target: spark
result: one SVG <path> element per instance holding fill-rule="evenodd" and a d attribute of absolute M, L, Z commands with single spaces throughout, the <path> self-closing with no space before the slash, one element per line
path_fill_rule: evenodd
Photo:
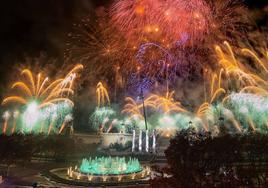
<path fill-rule="evenodd" d="M 110 100 L 107 89 L 105 88 L 101 82 L 100 81 L 97 85 L 96 93 L 97 95 L 97 101 L 98 107 L 105 106 L 106 104 L 110 105 Z"/>

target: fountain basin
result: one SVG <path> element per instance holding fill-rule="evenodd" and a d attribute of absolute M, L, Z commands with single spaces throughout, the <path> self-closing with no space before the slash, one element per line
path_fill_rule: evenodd
<path fill-rule="evenodd" d="M 112 183 L 123 182 L 133 182 L 139 180 L 144 180 L 150 176 L 151 171 L 149 167 L 142 166 L 139 161 L 135 158 L 115 157 L 97 157 L 95 158 L 83 159 L 80 167 L 69 167 L 67 170 L 67 178 L 74 181 L 98 183 L 109 183 L 114 182 Z"/>

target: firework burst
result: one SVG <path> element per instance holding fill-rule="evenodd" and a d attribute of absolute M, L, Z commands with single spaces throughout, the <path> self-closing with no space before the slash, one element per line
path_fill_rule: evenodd
<path fill-rule="evenodd" d="M 111 24 L 106 12 L 102 9 L 97 10 L 96 17 L 93 20 L 91 15 L 83 19 L 79 22 L 73 25 L 73 31 L 69 35 L 69 40 L 67 44 L 66 54 L 66 58 L 70 58 L 74 61 L 78 61 L 86 65 L 87 72 L 90 75 L 102 78 L 111 77 L 117 85 L 122 85 L 122 75 L 125 75 L 135 68 L 136 68 L 135 58 L 134 54 L 136 50 L 136 46 L 131 46 L 127 43 L 122 38 L 115 27 Z"/>
<path fill-rule="evenodd" d="M 145 42 L 149 41 L 153 42 L 172 43 L 179 41 L 191 41 L 191 42 L 203 40 L 206 36 L 218 38 L 224 35 L 226 37 L 232 30 L 232 34 L 235 31 L 240 34 L 242 24 L 244 20 L 241 19 L 245 9 L 238 1 L 232 1 L 226 0 L 222 1 L 218 0 L 215 1 L 207 0 L 134 0 L 136 1 L 129 0 L 118 0 L 112 5 L 111 12 L 112 20 L 120 31 L 123 32 L 128 40 L 133 41 Z"/>
<path fill-rule="evenodd" d="M 258 57 L 256 53 L 246 48 L 238 49 L 239 57 L 235 52 L 228 42 L 224 42 L 224 48 L 217 45 L 215 48 L 219 61 L 219 65 L 223 68 L 226 75 L 229 81 L 235 81 L 234 83 L 232 82 L 231 86 L 238 91 L 242 90 L 246 91 L 255 91 L 261 93 L 267 93 L 266 88 L 268 83 L 266 77 L 268 72 L 266 71 L 268 70 L 265 64 L 267 60 L 262 60 Z M 251 57 L 255 60 L 254 62 L 254 66 L 251 66 L 244 60 L 245 55 Z M 259 70 L 259 74 L 255 73 Z M 241 52 L 244 55 L 244 56 L 241 56 Z"/>
<path fill-rule="evenodd" d="M 77 77 L 78 73 L 84 67 L 80 64 L 78 64 L 64 77 L 56 80 L 50 83 L 48 77 L 45 77 L 40 73 L 36 75 L 28 69 L 21 70 L 22 79 L 12 84 L 11 89 L 17 93 L 17 94 L 5 98 L 2 103 L 4 105 L 15 104 L 21 107 L 22 113 L 19 113 L 19 111 L 14 112 L 13 124 L 12 133 L 16 132 L 16 123 L 20 122 L 21 132 L 30 132 L 35 131 L 43 132 L 44 126 L 48 125 L 48 135 L 52 129 L 56 130 L 55 123 L 60 121 L 66 113 L 70 113 L 73 103 L 69 98 L 73 93 L 74 82 Z M 41 125 L 40 131 L 37 131 L 37 125 Z"/>
<path fill-rule="evenodd" d="M 58 79 L 50 83 L 48 77 L 43 77 L 40 72 L 37 76 L 32 73 L 29 69 L 25 69 L 21 71 L 21 76 L 26 80 L 21 80 L 14 83 L 11 87 L 12 89 L 16 89 L 19 91 L 19 95 L 10 96 L 4 99 L 2 103 L 4 105 L 10 103 L 18 103 L 24 105 L 31 101 L 38 101 L 38 108 L 43 108 L 47 106 L 55 104 L 59 102 L 67 102 L 73 105 L 72 101 L 68 97 L 69 94 L 73 94 L 73 90 L 72 88 L 75 77 L 75 72 L 84 67 L 81 65 L 77 65 L 69 72 L 65 78 Z"/>

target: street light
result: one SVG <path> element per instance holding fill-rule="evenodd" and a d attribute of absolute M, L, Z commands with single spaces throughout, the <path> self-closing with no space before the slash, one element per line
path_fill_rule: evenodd
<path fill-rule="evenodd" d="M 193 125 L 192 121 L 189 121 L 189 127 L 192 127 L 192 123 Z"/>
<path fill-rule="evenodd" d="M 145 123 L 145 127 L 147 131 L 148 130 L 147 121 L 146 112 L 144 100 L 143 90 L 141 86 L 141 90 L 139 98 L 142 100 L 143 108 L 143 114 Z"/>

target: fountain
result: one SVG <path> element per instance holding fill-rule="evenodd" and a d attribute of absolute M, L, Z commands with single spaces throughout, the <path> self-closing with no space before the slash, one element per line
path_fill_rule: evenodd
<path fill-rule="evenodd" d="M 132 144 L 132 152 L 136 151 L 135 150 L 135 136 L 136 138 L 135 130 L 133 130 Z"/>
<path fill-rule="evenodd" d="M 139 150 L 141 153 L 142 149 L 142 130 L 140 130 L 139 139 Z"/>
<path fill-rule="evenodd" d="M 144 133 L 141 129 L 139 132 L 138 139 L 138 150 L 140 153 L 144 151 L 144 152 L 149 153 L 150 150 L 152 153 L 156 153 L 156 130 L 153 130 L 151 134 L 150 135 L 148 130 L 145 131 L 145 140 L 144 139 L 143 141 Z M 133 130 L 132 139 L 132 152 L 135 152 L 136 150 L 136 134 L 135 130 Z M 145 141 L 145 146 L 144 145 L 143 146 L 144 142 Z M 148 139 L 151 137 L 153 139 Z"/>
<path fill-rule="evenodd" d="M 153 153 L 156 153 L 156 133 L 154 129 L 153 132 L 153 144 L 152 145 Z"/>
<path fill-rule="evenodd" d="M 96 158 L 83 159 L 81 163 L 80 167 L 74 166 L 76 167 L 69 167 L 67 170 L 67 176 L 69 180 L 74 181 L 98 183 L 116 183 L 124 181 L 125 182 L 134 182 L 137 180 L 143 180 L 149 176 L 151 172 L 149 167 L 145 166 L 144 167 L 140 164 L 139 160 L 135 158 L 117 157 L 94 157 Z"/>
<path fill-rule="evenodd" d="M 146 135 L 145 140 L 146 138 L 145 145 L 145 151 L 148 152 L 149 152 L 149 134 L 148 136 L 149 133 L 147 129 L 146 131 Z"/>
<path fill-rule="evenodd" d="M 81 173 L 87 174 L 100 175 L 114 175 L 127 174 L 134 173 L 142 171 L 142 168 L 138 160 L 134 158 L 129 158 L 128 162 L 124 157 L 113 157 L 115 158 L 109 157 L 105 157 L 97 158 L 97 157 L 95 159 L 91 159 L 91 158 L 82 160 L 82 163 L 79 169 Z"/>

